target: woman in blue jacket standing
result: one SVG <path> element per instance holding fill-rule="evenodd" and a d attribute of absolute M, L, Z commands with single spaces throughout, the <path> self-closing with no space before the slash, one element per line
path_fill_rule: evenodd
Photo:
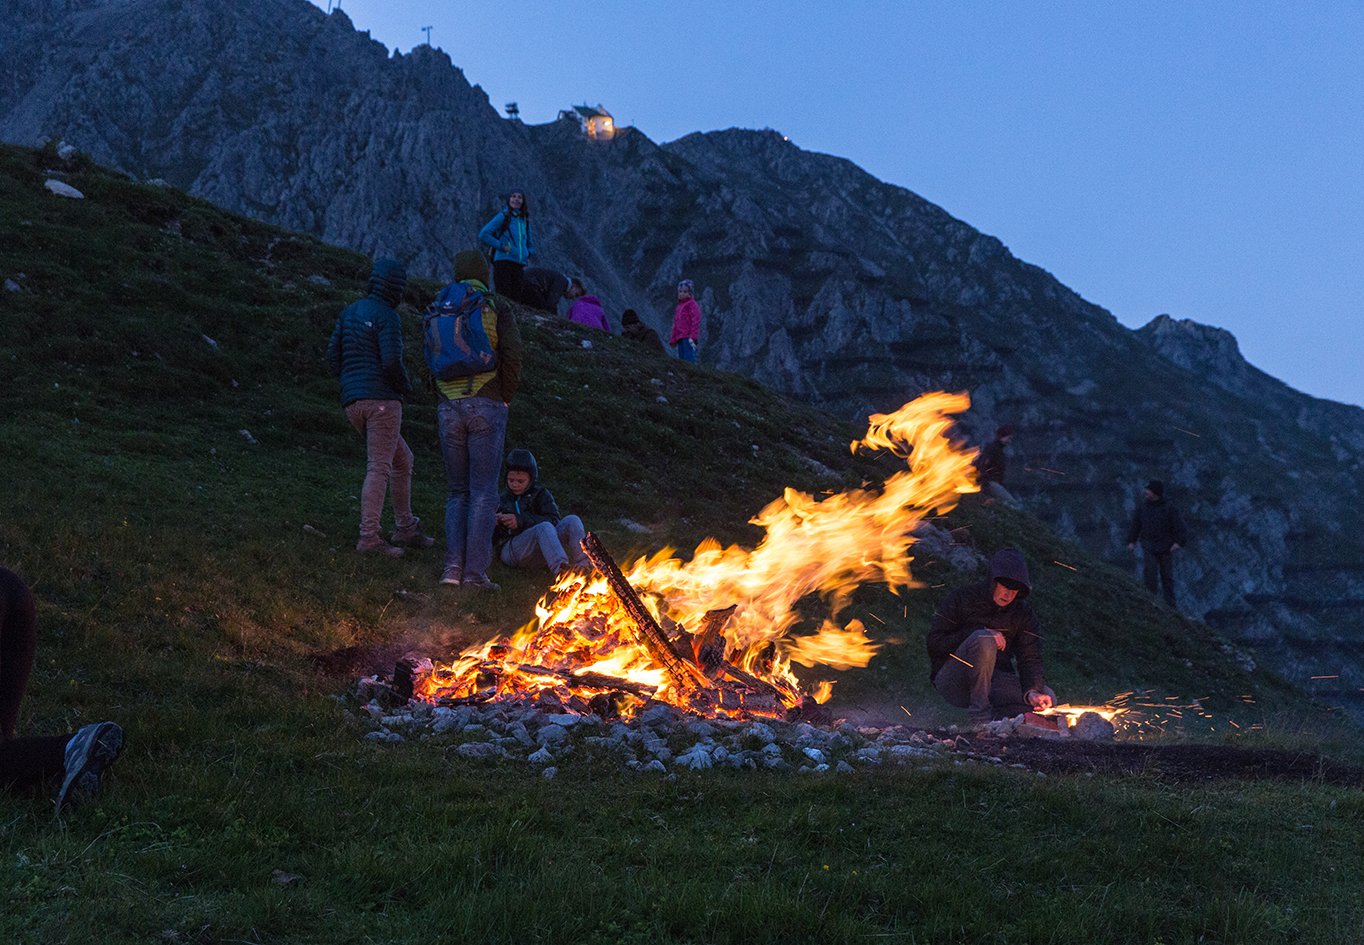
<path fill-rule="evenodd" d="M 530 258 L 535 251 L 531 228 L 528 201 L 523 191 L 515 190 L 508 195 L 506 208 L 493 217 L 480 231 L 479 238 L 481 243 L 493 250 L 493 274 L 495 291 L 518 302 L 522 301 L 522 275 Z"/>

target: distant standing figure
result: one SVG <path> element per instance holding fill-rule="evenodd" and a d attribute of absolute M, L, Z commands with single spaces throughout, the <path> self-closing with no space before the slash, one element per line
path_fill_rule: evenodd
<path fill-rule="evenodd" d="M 702 312 L 694 297 L 694 282 L 688 278 L 679 283 L 677 291 L 677 301 L 670 340 L 670 345 L 677 349 L 678 357 L 686 362 L 694 364 L 698 363 L 698 346 Z"/>
<path fill-rule="evenodd" d="M 566 297 L 573 300 L 568 312 L 569 320 L 581 325 L 610 333 L 610 327 L 599 299 L 594 295 L 588 295 L 581 281 L 574 277 Z"/>
<path fill-rule="evenodd" d="M 1154 479 L 1146 484 L 1142 500 L 1135 511 L 1129 531 L 1128 549 L 1135 549 L 1137 542 L 1141 542 L 1143 554 L 1143 575 L 1146 586 L 1153 595 L 1156 591 L 1158 573 L 1164 599 L 1171 608 L 1176 608 L 1173 571 L 1173 554 L 1187 543 L 1187 536 L 1184 523 L 1177 509 L 1164 498 L 1164 482 Z"/>
<path fill-rule="evenodd" d="M 1017 505 L 1016 500 L 1004 486 L 1007 463 L 1006 451 L 1011 441 L 1014 431 L 1010 425 L 1002 425 L 996 429 L 995 438 L 982 449 L 974 462 L 977 472 L 977 480 L 982 492 L 986 494 L 987 499 L 1001 501 L 1012 508 Z"/>
<path fill-rule="evenodd" d="M 524 272 L 531 256 L 535 254 L 528 199 L 522 190 L 514 190 L 508 195 L 506 207 L 492 218 L 479 233 L 480 242 L 493 251 L 493 282 L 497 292 L 516 302 L 522 302 L 522 285 Z"/>
<path fill-rule="evenodd" d="M 494 555 L 492 542 L 498 501 L 498 481 L 510 402 L 520 385 L 522 365 L 522 343 L 516 319 L 509 306 L 487 292 L 488 265 L 484 256 L 475 249 L 458 253 L 453 259 L 456 282 L 443 293 L 456 302 L 470 292 L 484 293 L 480 308 L 483 328 L 498 358 L 495 370 L 447 381 L 435 381 L 438 394 L 437 425 L 447 477 L 448 488 L 445 521 L 446 551 L 440 583 L 478 589 L 501 590 L 486 574 Z"/>
<path fill-rule="evenodd" d="M 568 298 L 571 281 L 569 276 L 549 269 L 529 267 L 522 273 L 521 302 L 531 308 L 551 314 L 557 314 L 560 299 Z"/>
<path fill-rule="evenodd" d="M 621 336 L 626 338 L 643 343 L 650 351 L 665 355 L 666 351 L 660 338 L 656 331 L 641 322 L 636 311 L 628 307 L 622 314 L 621 321 L 622 325 Z"/>
<path fill-rule="evenodd" d="M 411 388 L 404 366 L 402 329 L 396 307 L 401 301 L 406 282 L 406 269 L 401 262 L 388 258 L 376 259 L 369 278 L 369 295 L 345 308 L 338 318 L 327 348 L 327 359 L 333 374 L 341 379 L 341 403 L 349 423 L 366 439 L 367 464 L 361 495 L 359 537 L 355 548 L 362 553 L 379 553 L 393 557 L 402 556 L 404 547 L 424 548 L 434 546 L 434 540 L 420 531 L 419 520 L 411 511 L 413 453 L 401 435 L 403 398 Z M 388 541 L 380 531 L 385 495 L 390 492 L 396 528 Z"/>
<path fill-rule="evenodd" d="M 581 546 L 585 533 L 584 525 L 576 514 L 561 517 L 552 493 L 538 482 L 538 464 L 533 454 L 527 449 L 513 449 L 507 456 L 506 491 L 502 493 L 497 516 L 498 526 L 495 539 L 500 548 L 500 559 L 506 566 L 519 568 L 542 563 L 556 576 L 568 568 L 588 569 L 592 566 Z"/>
<path fill-rule="evenodd" d="M 56 800 L 58 813 L 67 803 L 96 794 L 102 786 L 104 775 L 123 749 L 124 735 L 121 726 L 107 721 L 84 726 L 73 734 L 16 738 L 19 710 L 33 666 L 37 640 L 36 603 L 28 587 L 14 572 L 0 566 L 0 789 L 32 791 L 50 780 L 62 779 Z"/>

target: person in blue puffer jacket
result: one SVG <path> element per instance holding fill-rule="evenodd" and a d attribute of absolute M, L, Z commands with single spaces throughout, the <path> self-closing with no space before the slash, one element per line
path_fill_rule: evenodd
<path fill-rule="evenodd" d="M 535 253 L 528 200 L 522 190 L 514 190 L 507 196 L 507 205 L 482 228 L 479 234 L 480 243 L 493 250 L 493 278 L 495 291 L 519 303 L 522 302 L 522 277 L 529 260 Z"/>
<path fill-rule="evenodd" d="M 405 266 L 394 258 L 376 259 L 369 280 L 369 294 L 345 308 L 338 318 L 327 348 L 327 359 L 333 374 L 341 379 L 341 403 L 351 425 L 367 439 L 367 467 L 361 494 L 360 533 L 356 548 L 360 553 L 379 553 L 392 557 L 402 556 L 404 547 L 427 548 L 435 541 L 422 533 L 411 508 L 413 454 L 401 435 L 402 399 L 411 389 L 403 362 L 402 327 L 396 308 L 402 299 L 407 277 Z M 385 494 L 391 492 L 396 527 L 389 541 L 379 532 Z"/>

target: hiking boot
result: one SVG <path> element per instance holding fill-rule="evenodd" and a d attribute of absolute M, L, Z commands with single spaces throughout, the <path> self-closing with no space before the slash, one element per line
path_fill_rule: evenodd
<path fill-rule="evenodd" d="M 404 554 L 404 549 L 388 543 L 381 538 L 361 539 L 356 546 L 357 553 L 366 554 L 380 554 L 388 557 L 397 558 Z"/>
<path fill-rule="evenodd" d="M 463 579 L 462 568 L 458 567 L 446 567 L 442 573 L 438 583 L 445 585 L 460 586 Z"/>
<path fill-rule="evenodd" d="M 66 745 L 64 760 L 64 779 L 56 800 L 56 807 L 58 814 L 68 802 L 88 799 L 98 793 L 105 773 L 122 751 L 125 739 L 122 728 L 114 722 L 107 721 L 81 727 Z"/>
<path fill-rule="evenodd" d="M 492 591 L 501 591 L 500 585 L 492 581 L 487 576 L 478 576 L 476 577 L 466 577 L 462 583 L 463 587 L 479 590 Z"/>
<path fill-rule="evenodd" d="M 426 549 L 434 546 L 436 542 L 434 538 L 421 532 L 419 519 L 415 519 L 412 525 L 408 528 L 395 530 L 390 537 L 390 545 L 406 547 L 417 549 Z"/>

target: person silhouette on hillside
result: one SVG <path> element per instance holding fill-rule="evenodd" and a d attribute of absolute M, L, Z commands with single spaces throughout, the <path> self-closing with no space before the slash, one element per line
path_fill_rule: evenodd
<path fill-rule="evenodd" d="M 1027 600 L 1032 590 L 1023 553 L 1010 547 L 997 551 L 990 560 L 990 578 L 952 591 L 942 602 L 933 616 L 927 640 L 931 684 L 950 705 L 967 709 L 973 726 L 982 727 L 993 719 L 1013 717 L 1031 709 L 1044 709 L 1055 704 L 1055 692 L 1045 684 L 1039 623 Z"/>
<path fill-rule="evenodd" d="M 402 327 L 396 307 L 400 304 L 407 280 L 404 264 L 391 258 L 380 258 L 373 264 L 367 296 L 345 308 L 338 318 L 327 348 L 327 359 L 333 374 L 341 379 L 341 403 L 348 421 L 366 439 L 366 472 L 360 495 L 360 526 L 356 550 L 362 553 L 378 553 L 393 557 L 401 556 L 405 547 L 422 548 L 434 546 L 434 539 L 422 533 L 411 506 L 413 453 L 401 435 L 403 398 L 411 389 L 403 361 Z M 396 529 L 387 541 L 380 530 L 385 494 L 391 494 Z"/>
<path fill-rule="evenodd" d="M 1164 599 L 1172 609 L 1177 609 L 1173 570 L 1173 554 L 1187 543 L 1186 529 L 1180 513 L 1165 497 L 1164 482 L 1153 478 L 1145 486 L 1142 499 L 1134 512 L 1128 534 L 1128 548 L 1134 550 L 1139 540 L 1142 546 L 1144 583 L 1152 594 L 1156 594 L 1158 574 Z"/>
<path fill-rule="evenodd" d="M 530 219 L 529 202 L 523 190 L 514 190 L 508 195 L 506 206 L 493 217 L 479 232 L 479 241 L 493 252 L 493 282 L 497 293 L 516 302 L 522 302 L 524 272 L 535 249 Z"/>
<path fill-rule="evenodd" d="M 631 308 L 626 308 L 622 314 L 621 321 L 622 325 L 621 336 L 625 338 L 643 343 L 650 351 L 660 354 L 667 354 L 657 331 L 642 323 L 636 311 Z"/>
<path fill-rule="evenodd" d="M 528 307 L 551 314 L 557 314 L 559 300 L 570 297 L 569 292 L 572 279 L 565 274 L 549 269 L 527 267 L 522 274 L 521 295 L 520 301 Z"/>
<path fill-rule="evenodd" d="M 582 282 L 573 277 L 566 297 L 573 301 L 568 312 L 569 320 L 581 325 L 610 333 L 610 326 L 599 299 L 594 295 L 587 294 Z"/>
<path fill-rule="evenodd" d="M 577 515 L 561 516 L 551 491 L 539 483 L 537 460 L 528 449 L 513 449 L 507 456 L 506 490 L 502 493 L 498 510 L 495 538 L 501 562 L 511 567 L 520 568 L 542 563 L 556 577 L 569 568 L 587 570 L 592 566 L 581 546 L 585 533 L 584 525 Z"/>
<path fill-rule="evenodd" d="M 437 424 L 447 477 L 448 492 L 445 521 L 446 550 L 440 584 L 487 590 L 501 590 L 487 575 L 493 556 L 493 539 L 498 503 L 498 482 L 510 402 L 520 385 L 522 370 L 522 342 L 515 316 L 505 301 L 487 291 L 488 267 L 485 256 L 475 249 L 458 253 L 453 260 L 456 281 L 443 292 L 441 297 L 458 304 L 470 291 L 482 294 L 479 304 L 483 328 L 496 354 L 496 369 L 450 381 L 435 380 L 438 395 Z"/>
<path fill-rule="evenodd" d="M 36 602 L 26 583 L 9 569 L 0 566 L 0 788 L 22 792 L 35 791 L 48 782 L 61 779 L 56 798 L 57 813 L 69 804 L 92 797 L 100 791 L 107 771 L 122 751 L 125 739 L 121 726 L 109 721 L 85 725 L 74 733 L 52 736 L 16 737 L 19 710 L 33 666 L 37 637 Z"/>
<path fill-rule="evenodd" d="M 669 344 L 675 348 L 680 359 L 693 364 L 698 363 L 699 335 L 702 315 L 699 305 L 694 297 L 695 289 L 693 280 L 685 279 L 679 283 L 677 290 L 677 301 Z"/>
<path fill-rule="evenodd" d="M 984 446 L 973 463 L 977 471 L 977 482 L 987 501 L 1000 501 L 1011 507 L 1017 507 L 1017 501 L 1004 486 L 1007 464 L 1007 449 L 1012 440 L 1014 429 L 1008 425 L 1003 425 L 997 428 L 994 440 Z"/>

